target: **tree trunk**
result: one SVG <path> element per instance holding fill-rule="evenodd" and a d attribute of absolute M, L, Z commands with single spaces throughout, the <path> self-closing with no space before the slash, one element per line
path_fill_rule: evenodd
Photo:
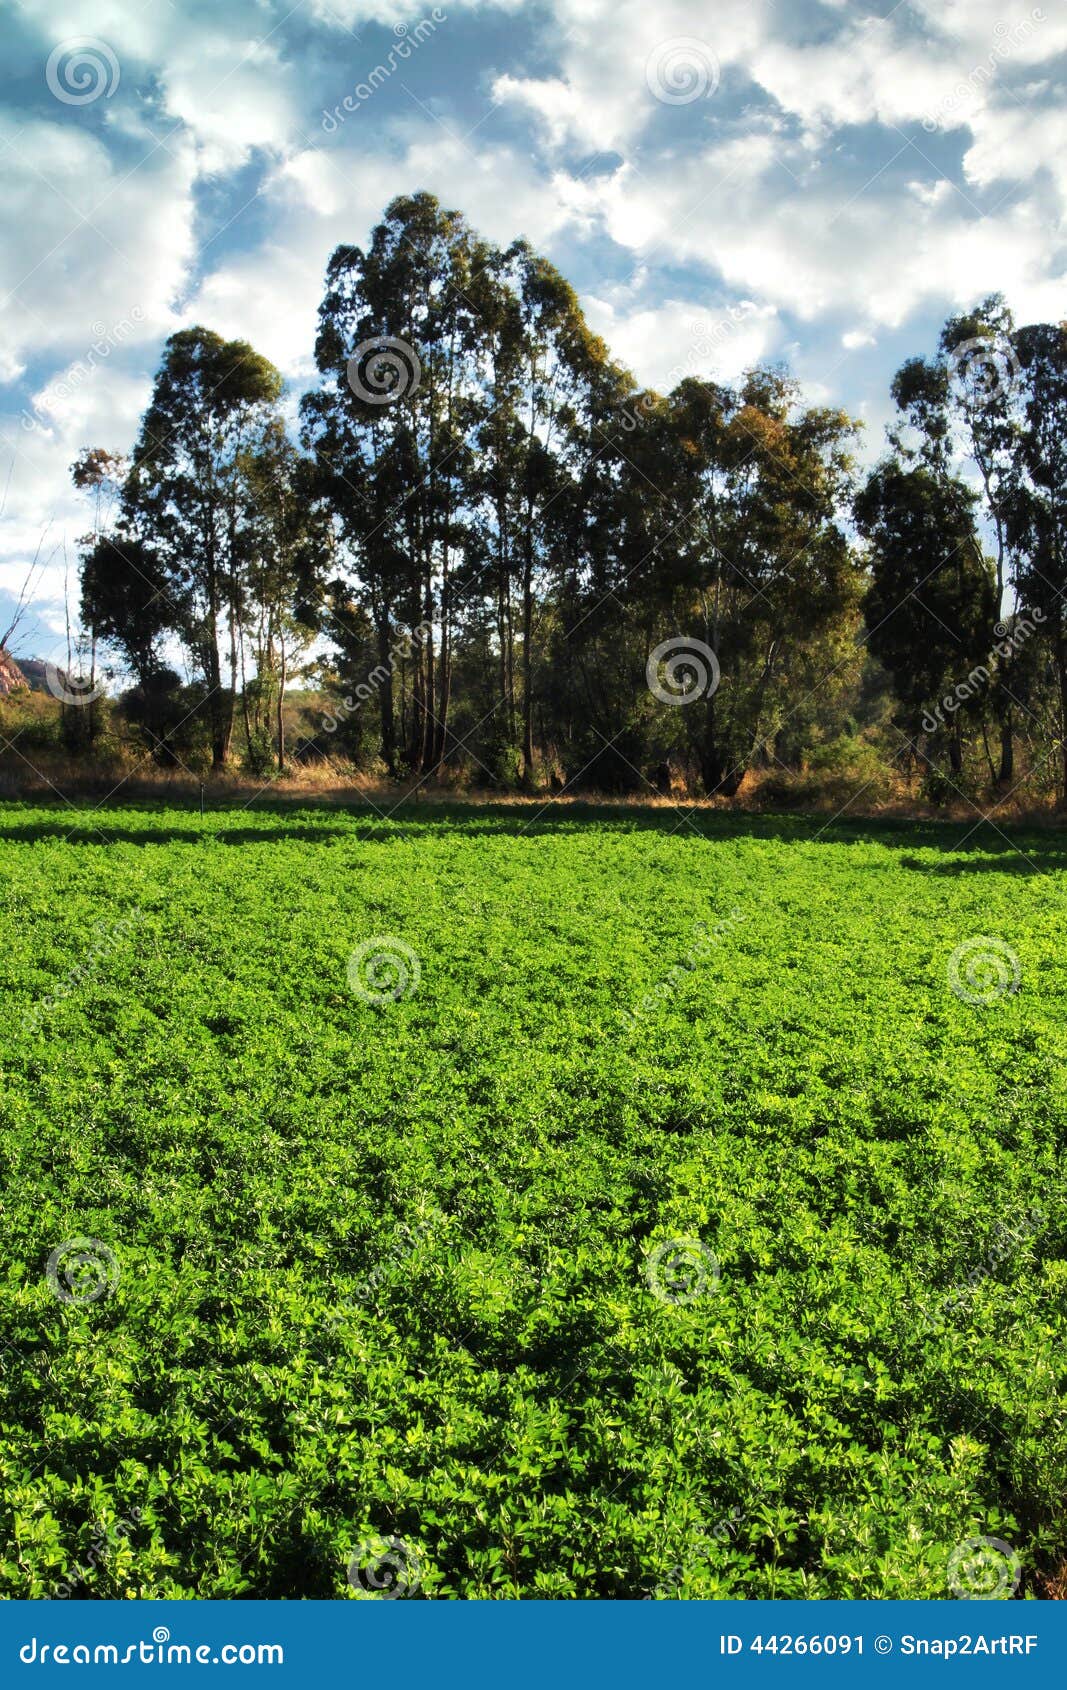
<path fill-rule="evenodd" d="M 533 739 L 532 656 L 532 631 L 533 609 L 532 580 L 533 562 L 532 518 L 527 526 L 524 547 L 522 629 L 523 649 L 522 664 L 523 686 L 523 784 L 528 788 L 532 787 L 534 762 Z"/>
<path fill-rule="evenodd" d="M 702 779 L 706 795 L 730 797 L 735 795 L 743 781 L 746 770 L 743 760 L 733 764 L 728 762 L 717 732 L 714 696 L 706 703 L 704 732 L 699 751 L 699 760 Z"/>
<path fill-rule="evenodd" d="M 450 705 L 452 660 L 451 643 L 451 589 L 446 576 L 442 592 L 442 622 L 441 645 L 438 660 L 439 687 L 437 733 L 435 742 L 434 767 L 437 771 L 444 762 L 447 750 L 447 730 Z"/>
<path fill-rule="evenodd" d="M 416 670 L 420 677 L 420 687 L 421 691 L 420 708 L 421 721 L 419 725 L 418 744 L 418 771 L 420 775 L 428 773 L 433 767 L 433 741 L 434 723 L 433 716 L 435 664 L 432 628 L 425 641 L 425 657 L 420 646 L 416 656 Z M 428 601 L 426 617 L 428 622 L 431 612 Z"/>
<path fill-rule="evenodd" d="M 95 627 L 90 629 L 90 702 L 87 713 L 88 718 L 87 727 L 89 744 L 94 746 L 98 736 L 99 720 L 96 697 L 95 699 L 96 679 L 97 642 Z"/>
<path fill-rule="evenodd" d="M 277 704 L 277 762 L 279 773 L 284 772 L 286 752 L 283 703 L 287 674 L 287 657 L 284 634 L 280 629 L 279 634 L 280 662 L 280 674 Z"/>
<path fill-rule="evenodd" d="M 384 613 L 376 619 L 376 625 L 379 665 L 386 673 L 379 691 L 382 754 L 390 779 L 395 779 L 397 775 L 395 712 L 394 706 L 393 671 L 390 656 L 390 626 L 388 614 Z"/>
<path fill-rule="evenodd" d="M 250 761 L 252 756 L 253 734 L 249 711 L 249 706 L 246 671 L 244 638 L 242 630 L 242 635 L 240 647 L 240 666 L 242 685 L 242 714 L 246 738 L 246 750 Z M 262 676 L 258 677 L 262 685 Z"/>
<path fill-rule="evenodd" d="M 1011 786 L 1014 775 L 1013 721 L 1009 707 L 1000 723 L 1000 765 L 996 785 L 1001 786 Z"/>
<path fill-rule="evenodd" d="M 213 602 L 210 607 L 205 642 L 205 674 L 209 691 L 208 706 L 211 729 L 212 767 L 216 772 L 224 768 L 228 747 L 228 735 L 226 731 L 225 713 L 217 635 L 217 607 Z"/>

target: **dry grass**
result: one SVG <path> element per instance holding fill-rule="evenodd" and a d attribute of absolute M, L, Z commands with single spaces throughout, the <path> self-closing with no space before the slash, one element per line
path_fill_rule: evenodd
<path fill-rule="evenodd" d="M 392 783 L 332 761 L 297 767 L 264 781 L 235 770 L 201 776 L 181 770 L 167 771 L 145 762 L 114 758 L 91 767 L 57 753 L 35 754 L 24 760 L 8 754 L 0 759 L 0 800 L 106 801 L 112 800 L 198 805 L 202 794 L 208 806 L 247 805 L 261 799 L 276 803 L 359 806 L 392 812 L 399 804 L 489 804 L 517 809 L 576 806 L 593 802 L 610 808 L 716 811 L 757 814 L 796 813 L 855 820 L 872 819 L 978 823 L 985 819 L 1004 824 L 1063 827 L 1064 811 L 1051 798 L 1036 804 L 1018 792 L 1006 800 L 985 797 L 933 807 L 902 790 L 879 802 L 865 802 L 862 791 L 843 802 L 838 788 L 822 795 L 806 787 L 801 802 L 784 804 L 779 790 L 771 801 L 761 801 L 760 779 L 749 777 L 733 799 L 693 796 L 677 791 L 667 797 L 651 790 L 621 797 L 578 788 L 561 792 L 503 792 L 428 779 Z"/>
<path fill-rule="evenodd" d="M 983 794 L 937 806 L 923 800 L 888 772 L 876 782 L 839 772 L 822 783 L 810 773 L 793 779 L 776 770 L 750 773 L 732 799 L 701 797 L 680 786 L 667 796 L 650 787 L 628 796 L 605 795 L 577 785 L 561 792 L 507 793 L 465 783 L 461 776 L 394 782 L 358 770 L 339 758 L 293 765 L 283 774 L 258 779 L 234 767 L 221 774 L 161 769 L 131 745 L 109 735 L 92 762 L 66 752 L 58 742 L 55 702 L 41 694 L 20 694 L 0 708 L 0 799 L 106 802 L 109 798 L 198 805 L 202 788 L 206 803 L 247 805 L 262 797 L 278 802 L 369 806 L 389 811 L 401 803 L 489 803 L 519 808 L 569 805 L 593 802 L 617 808 L 725 810 L 746 813 L 792 813 L 856 819 L 938 820 L 976 823 L 984 818 L 1018 825 L 1063 826 L 1063 810 L 1051 796 L 1034 799 L 1025 783 L 1006 797 Z M 303 739 L 298 712 L 289 726 L 294 747 Z"/>

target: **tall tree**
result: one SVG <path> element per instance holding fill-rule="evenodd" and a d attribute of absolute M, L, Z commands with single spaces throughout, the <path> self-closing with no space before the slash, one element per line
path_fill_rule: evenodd
<path fill-rule="evenodd" d="M 643 503 L 656 511 L 653 572 L 636 590 L 652 594 L 662 607 L 662 625 L 711 651 L 720 676 L 683 715 L 707 792 L 735 794 L 757 749 L 775 734 L 782 684 L 789 671 L 790 654 L 849 612 L 857 597 L 859 577 L 843 525 L 851 486 L 852 423 L 839 411 L 798 409 L 796 387 L 778 371 L 755 370 L 736 389 L 688 378 L 673 392 L 658 424 L 662 431 L 660 467 L 645 479 L 668 490 L 666 536 L 661 508 L 639 487 Z"/>
<path fill-rule="evenodd" d="M 1015 341 L 1023 372 L 1022 417 L 1017 458 L 1018 473 L 1006 507 L 1007 538 L 1014 558 L 1017 577 L 1026 604 L 1042 611 L 1049 634 L 1059 697 L 1059 737 L 1061 748 L 1061 798 L 1067 803 L 1067 585 L 1067 325 L 1036 324 L 1019 330 Z"/>
<path fill-rule="evenodd" d="M 417 774 L 437 766 L 446 742 L 454 603 L 453 564 L 460 529 L 459 490 L 469 474 L 473 357 L 480 333 L 476 311 L 468 298 L 472 274 L 487 255 L 457 212 L 443 211 L 433 196 L 422 193 L 392 201 L 366 252 L 357 247 L 338 247 L 328 265 L 326 293 L 320 311 L 315 356 L 324 384 L 303 403 L 305 439 L 314 450 L 377 631 L 379 662 L 387 664 L 396 632 L 431 631 L 414 646 L 406 763 Z M 393 687 L 382 691 L 385 757 L 392 770 L 396 766 Z"/>
<path fill-rule="evenodd" d="M 163 625 L 184 641 L 205 681 L 213 766 L 220 769 L 227 761 L 232 737 L 244 599 L 244 569 L 253 541 L 256 513 L 242 465 L 280 398 L 282 383 L 277 370 L 244 341 L 230 341 L 197 326 L 169 338 L 125 482 L 122 513 L 127 531 L 150 549 L 161 581 Z"/>
<path fill-rule="evenodd" d="M 249 761 L 263 765 L 272 746 L 279 773 L 286 767 L 284 694 L 298 664 L 322 626 L 325 603 L 325 583 L 331 557 L 330 532 L 313 465 L 289 439 L 280 420 L 272 417 L 240 460 L 251 518 L 242 583 L 242 612 L 239 639 L 242 705 Z"/>
<path fill-rule="evenodd" d="M 870 648 L 890 672 L 902 709 L 901 725 L 913 743 L 918 745 L 925 719 L 938 724 L 933 733 L 947 743 L 952 772 L 961 774 L 963 766 L 962 710 L 941 708 L 947 686 L 965 682 L 979 669 L 983 678 L 975 696 L 981 708 L 997 613 L 995 574 L 981 547 L 974 520 L 975 496 L 962 484 L 925 467 L 907 468 L 893 459 L 873 472 L 854 503 L 857 527 L 870 546 L 871 583 L 864 605 Z"/>
<path fill-rule="evenodd" d="M 993 294 L 970 312 L 949 317 L 942 330 L 936 360 L 910 359 L 898 372 L 892 384 L 893 399 L 912 430 L 912 443 L 906 443 L 899 430 L 890 436 L 907 459 L 919 461 L 948 481 L 973 464 L 982 488 L 983 511 L 993 536 L 998 608 L 1011 618 L 1006 593 L 1014 585 L 1008 566 L 1007 509 L 1016 482 L 1019 438 L 1017 367 L 1012 314 L 1001 297 Z M 1000 755 L 996 785 L 1010 785 L 1014 769 L 1013 692 L 1010 657 L 999 665 L 990 700 L 1000 728 Z"/>

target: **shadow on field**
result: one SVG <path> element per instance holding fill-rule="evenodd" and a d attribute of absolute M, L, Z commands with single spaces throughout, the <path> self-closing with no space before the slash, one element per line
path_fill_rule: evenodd
<path fill-rule="evenodd" d="M 386 845 L 396 841 L 460 835 L 471 839 L 526 838 L 595 832 L 617 834 L 644 832 L 717 842 L 749 839 L 789 844 L 875 845 L 910 848 L 896 860 L 901 868 L 928 875 L 956 875 L 989 872 L 1029 875 L 1067 870 L 1067 832 L 1062 828 L 1028 829 L 1012 841 L 995 827 L 901 819 L 828 820 L 821 815 L 779 815 L 670 806 L 550 801 L 521 804 L 415 802 L 404 804 L 383 816 L 368 805 L 305 807 L 269 804 L 210 808 L 201 817 L 198 806 L 129 804 L 113 810 L 18 804 L 0 805 L 0 842 L 154 846 L 173 843 L 233 845 L 284 843 Z"/>
<path fill-rule="evenodd" d="M 1028 837 L 1017 844 L 1002 844 L 997 855 L 992 854 L 988 842 L 973 852 L 969 846 L 964 848 L 966 855 L 958 855 L 945 862 L 923 861 L 905 856 L 900 859 L 900 867 L 932 876 L 956 876 L 992 872 L 1030 878 L 1050 873 L 1067 871 L 1067 852 L 1062 847 L 1056 848 L 1045 841 Z"/>

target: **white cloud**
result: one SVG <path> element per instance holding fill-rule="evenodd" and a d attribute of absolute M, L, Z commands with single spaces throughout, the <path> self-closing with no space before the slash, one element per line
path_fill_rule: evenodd
<path fill-rule="evenodd" d="M 745 301 L 720 303 L 714 307 L 673 299 L 655 307 L 632 308 L 622 299 L 617 301 L 588 295 L 584 302 L 589 325 L 605 339 L 614 354 L 634 373 L 640 384 L 666 392 L 688 376 L 726 382 L 736 381 L 747 369 L 774 356 L 778 348 L 779 328 L 774 308 Z"/>
<path fill-rule="evenodd" d="M 641 263 L 697 264 L 760 301 L 813 322 L 826 312 L 864 316 L 872 328 L 900 325 L 909 314 L 937 299 L 956 307 L 973 301 L 976 292 L 1005 291 L 1024 313 L 1046 308 L 1062 284 L 1060 275 L 1050 275 L 1047 221 L 1026 201 L 1007 203 L 992 216 L 978 217 L 967 197 L 957 192 L 919 198 L 906 187 L 840 183 L 797 146 L 789 149 L 772 137 L 753 136 L 688 154 L 654 174 L 626 169 L 581 185 L 582 208 Z"/>
<path fill-rule="evenodd" d="M 223 334 L 248 338 L 291 379 L 308 379 L 314 373 L 311 358 L 327 260 L 341 242 L 365 243 L 393 192 L 423 187 L 451 205 L 458 201 L 476 230 L 505 245 L 521 233 L 542 248 L 572 219 L 572 213 L 529 160 L 499 147 L 472 154 L 462 142 L 431 122 L 415 121 L 394 134 L 394 152 L 372 172 L 353 172 L 350 153 L 325 145 L 299 154 L 285 162 L 265 183 L 261 197 L 274 222 L 271 234 L 261 247 L 220 263 L 187 301 L 185 321 L 205 321 Z"/>
<path fill-rule="evenodd" d="M 494 86 L 494 96 L 529 108 L 543 120 L 551 144 L 559 146 L 566 138 L 604 151 L 625 150 L 676 106 L 671 95 L 693 95 L 683 103 L 697 134 L 714 104 L 721 67 L 744 63 L 770 27 L 770 7 L 753 5 L 750 0 L 721 0 L 713 10 L 697 14 L 686 0 L 661 0 L 652 7 L 643 0 L 555 0 L 555 39 L 563 74 L 553 79 L 502 76 Z"/>
<path fill-rule="evenodd" d="M 70 364 L 36 394 L 37 408 L 24 407 L 20 417 L 9 417 L 0 446 L 0 485 L 8 488 L 4 510 L 0 592 L 17 594 L 39 544 L 44 565 L 34 597 L 34 614 L 27 618 L 25 638 L 18 648 L 28 655 L 50 656 L 42 630 L 51 629 L 56 640 L 63 633 L 65 577 L 71 578 L 72 615 L 77 618 L 77 539 L 91 526 L 88 505 L 70 482 L 69 467 L 84 447 L 98 445 L 120 450 L 130 447 L 150 391 L 151 376 L 132 349 L 120 346 L 80 378 Z"/>
<path fill-rule="evenodd" d="M 5 141 L 5 212 L 20 233 L 0 249 L 0 325 L 10 364 L 23 365 L 29 357 L 79 351 L 97 337 L 96 324 L 110 325 L 139 308 L 139 338 L 150 339 L 170 320 L 170 305 L 194 253 L 192 189 L 195 168 L 190 149 L 180 142 L 169 150 L 156 149 L 133 171 L 123 171 L 101 141 L 83 128 L 39 121 L 17 126 L 0 117 L 0 141 Z"/>
<path fill-rule="evenodd" d="M 166 112 L 186 125 L 201 146 L 201 168 L 206 174 L 241 165 L 254 147 L 281 148 L 299 132 L 300 106 L 296 95 L 297 67 L 283 65 L 276 42 L 237 38 L 226 32 L 200 28 L 175 47 L 162 78 Z"/>

